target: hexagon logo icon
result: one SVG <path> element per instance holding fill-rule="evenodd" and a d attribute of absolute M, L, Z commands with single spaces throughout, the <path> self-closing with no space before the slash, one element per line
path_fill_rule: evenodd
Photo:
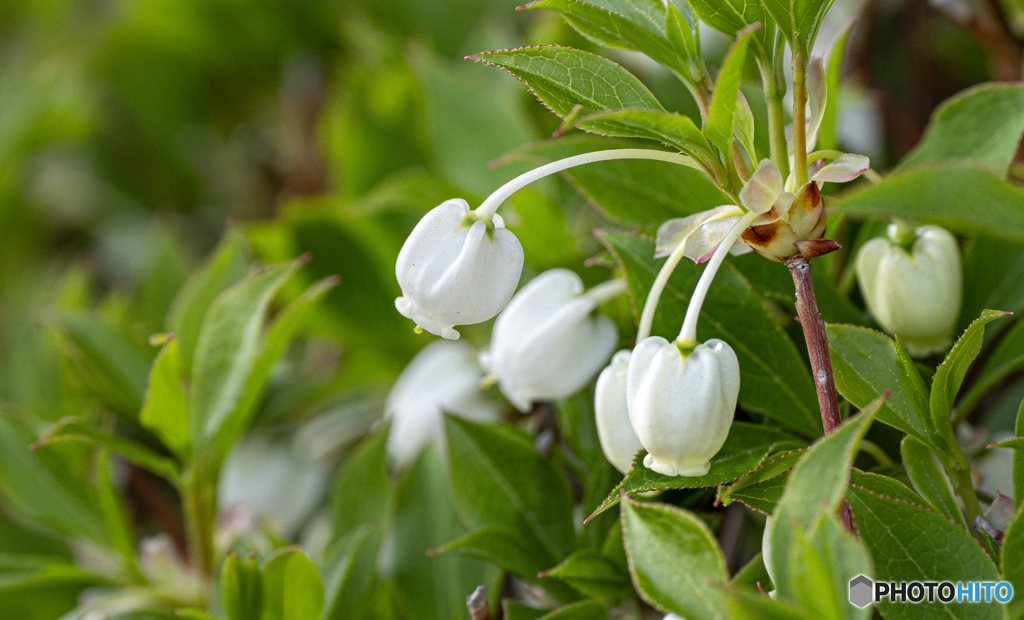
<path fill-rule="evenodd" d="M 856 577 L 849 582 L 849 599 L 851 603 L 859 608 L 865 607 L 873 602 L 873 583 L 871 579 L 862 574 Z"/>

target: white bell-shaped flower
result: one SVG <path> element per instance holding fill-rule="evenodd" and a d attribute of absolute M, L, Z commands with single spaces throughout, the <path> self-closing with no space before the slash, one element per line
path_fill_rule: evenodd
<path fill-rule="evenodd" d="M 607 298 L 610 291 L 624 292 L 624 285 L 617 280 L 585 293 L 581 278 L 574 272 L 564 269 L 552 269 L 536 277 L 515 295 L 496 320 L 489 352 L 480 355 L 482 364 L 498 381 L 502 391 L 515 407 L 527 412 L 535 401 L 564 398 L 580 390 L 600 370 L 614 350 L 618 337 L 614 323 L 607 317 L 592 314 L 598 305 Z"/>
<path fill-rule="evenodd" d="M 628 407 L 626 393 L 627 367 L 631 354 L 630 350 L 621 350 L 614 355 L 610 364 L 602 370 L 597 380 L 595 398 L 595 413 L 597 429 L 601 447 L 608 461 L 625 475 L 631 470 L 634 458 L 642 447 L 633 430 L 628 413 Z"/>
<path fill-rule="evenodd" d="M 627 398 L 630 421 L 639 440 L 648 453 L 643 464 L 658 473 L 669 476 L 700 476 L 708 473 L 711 458 L 720 450 L 728 435 L 737 402 L 740 383 L 739 364 L 734 352 L 725 342 L 715 339 L 696 345 L 689 353 L 675 343 L 656 336 L 645 339 L 636 346 L 629 362 L 627 374 Z"/>
<path fill-rule="evenodd" d="M 476 422 L 495 422 L 500 419 L 501 405 L 487 398 L 479 386 L 483 373 L 476 362 L 473 348 L 461 342 L 434 341 L 417 354 L 397 379 L 386 400 L 385 415 L 391 422 L 387 445 L 387 453 L 392 462 L 399 466 L 411 463 L 426 445 L 435 443 L 443 448 L 445 436 L 442 413 L 450 413 Z"/>
<path fill-rule="evenodd" d="M 419 328 L 448 339 L 459 339 L 459 334 L 453 326 L 481 323 L 495 317 L 510 299 L 519 282 L 524 260 L 522 246 L 513 233 L 505 228 L 502 218 L 495 213 L 490 225 L 470 215 L 469 205 L 463 199 L 451 199 L 434 208 L 421 219 L 404 244 L 397 259 L 396 274 L 403 296 L 396 299 L 396 307 L 401 314 L 413 320 Z"/>
<path fill-rule="evenodd" d="M 936 226 L 924 226 L 910 232 L 894 224 L 889 227 L 888 238 L 875 238 L 864 244 L 857 257 L 856 268 L 861 290 L 871 315 L 888 332 L 899 336 L 911 355 L 918 357 L 945 350 L 951 343 L 962 300 L 962 276 L 960 251 L 955 237 L 944 229 Z"/>

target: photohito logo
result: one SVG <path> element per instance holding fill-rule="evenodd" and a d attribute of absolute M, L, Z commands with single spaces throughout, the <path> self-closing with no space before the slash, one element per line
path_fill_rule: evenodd
<path fill-rule="evenodd" d="M 875 582 L 863 575 L 859 575 L 849 582 L 849 602 L 860 608 L 887 599 L 891 602 L 900 602 L 919 603 L 923 601 L 948 603 L 953 602 L 966 603 L 1009 602 L 1013 596 L 1012 585 L 1003 581 L 951 582 L 945 581 Z"/>

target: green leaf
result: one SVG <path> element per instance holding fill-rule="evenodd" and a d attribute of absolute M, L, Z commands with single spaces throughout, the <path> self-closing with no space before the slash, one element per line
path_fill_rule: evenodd
<path fill-rule="evenodd" d="M 249 270 L 249 263 L 244 253 L 242 235 L 234 230 L 228 230 L 216 251 L 203 267 L 190 276 L 175 298 L 168 313 L 167 322 L 169 330 L 177 334 L 180 352 L 181 367 L 187 370 L 191 369 L 194 354 L 205 315 L 214 300 L 220 293 L 243 279 Z"/>
<path fill-rule="evenodd" d="M 674 1 L 666 3 L 665 31 L 666 36 L 676 52 L 684 59 L 691 71 L 691 79 L 695 81 L 702 79 L 707 72 L 702 53 L 700 37 L 699 21 L 689 5 L 684 1 L 677 3 Z"/>
<path fill-rule="evenodd" d="M 287 345 L 311 313 L 315 305 L 324 295 L 340 282 L 334 277 L 329 277 L 312 284 L 300 297 L 280 311 L 271 323 L 264 331 L 261 350 L 246 380 L 245 386 L 237 404 L 222 424 L 216 436 L 216 449 L 218 458 L 223 458 L 233 444 L 247 429 L 255 412 L 273 368 L 284 352 Z"/>
<path fill-rule="evenodd" d="M 85 537 L 102 544 L 106 542 L 105 528 L 88 493 L 84 480 L 72 470 L 77 460 L 59 448 L 31 452 L 28 448 L 36 438 L 35 433 L 26 425 L 4 412 L 0 412 L 0 480 L 0 492 L 7 506 L 11 506 L 23 517 L 66 534 Z"/>
<path fill-rule="evenodd" d="M 39 441 L 31 447 L 35 449 L 63 442 L 83 442 L 92 444 L 115 452 L 144 469 L 167 480 L 176 486 L 181 484 L 178 464 L 172 459 L 162 455 L 137 442 L 94 429 L 74 417 L 66 417 L 55 423 Z"/>
<path fill-rule="evenodd" d="M 859 487 L 868 491 L 875 495 L 889 498 L 924 508 L 926 504 L 921 497 L 902 482 L 894 478 L 873 472 L 866 472 L 853 468 L 851 472 L 851 486 Z"/>
<path fill-rule="evenodd" d="M 968 243 L 963 253 L 963 306 L 958 324 L 959 330 L 963 330 L 987 308 L 997 308 L 1016 313 L 1024 309 L 1024 246 L 985 236 L 974 236 Z M 1002 329 L 1003 324 L 996 324 L 992 327 Z M 993 269 L 992 265 L 998 265 L 999 269 Z"/>
<path fill-rule="evenodd" d="M 536 452 L 528 435 L 506 425 L 481 425 L 452 416 L 446 416 L 446 426 L 455 494 L 462 513 L 470 524 L 477 527 L 498 526 L 523 538 L 524 546 L 534 549 L 548 567 L 566 557 L 575 547 L 576 536 L 572 520 L 572 497 L 567 481 L 552 464 Z"/>
<path fill-rule="evenodd" d="M 945 102 L 936 110 L 922 140 L 901 162 L 900 166 L 929 161 L 947 159 L 967 159 L 987 165 L 1000 177 L 1005 177 L 1024 133 L 1024 87 L 1020 84 L 991 83 L 979 85 L 961 92 Z"/>
<path fill-rule="evenodd" d="M 748 30 L 740 33 L 726 56 L 716 82 L 703 132 L 706 137 L 717 146 L 727 161 L 731 158 L 734 128 L 739 95 L 739 87 L 742 80 L 747 51 L 753 32 Z"/>
<path fill-rule="evenodd" d="M 364 440 L 348 454 L 336 478 L 331 500 L 331 511 L 333 531 L 336 536 L 341 537 L 366 525 L 382 527 L 390 507 L 390 480 L 386 460 L 386 450 L 387 432 L 378 432 Z"/>
<path fill-rule="evenodd" d="M 936 428 L 945 435 L 945 429 L 950 429 L 950 417 L 953 403 L 970 365 L 980 352 L 985 330 L 985 325 L 993 320 L 1006 317 L 1009 313 L 991 310 L 984 310 L 978 319 L 973 322 L 957 341 L 936 371 L 932 384 L 930 402 L 932 421 Z"/>
<path fill-rule="evenodd" d="M 813 620 L 802 614 L 791 606 L 779 601 L 774 600 L 757 591 L 751 591 L 737 588 L 732 590 L 732 597 L 730 601 L 730 612 L 735 620 Z"/>
<path fill-rule="evenodd" d="M 727 266 L 719 271 L 702 307 L 697 335 L 700 341 L 718 337 L 732 346 L 740 363 L 741 381 L 739 404 L 745 410 L 764 415 L 808 438 L 821 435 L 821 421 L 812 380 L 803 357 L 788 336 L 777 324 L 765 302 L 754 290 L 751 284 L 734 269 Z M 646 239 L 620 232 L 600 231 L 598 237 L 609 249 L 625 274 L 634 311 L 638 316 L 663 261 L 654 259 L 654 243 Z M 675 337 L 683 321 L 690 296 L 700 276 L 700 267 L 680 266 L 671 276 L 660 301 L 651 333 L 671 339 Z"/>
<path fill-rule="evenodd" d="M 676 73 L 680 78 L 692 82 L 700 77 L 691 73 L 686 57 L 681 57 L 678 50 L 667 39 L 665 31 L 666 9 L 664 3 L 653 0 L 639 0 L 625 1 L 619 0 L 588 2 L 577 0 L 539 0 L 524 7 L 530 9 L 546 9 L 559 12 L 572 27 L 594 42 L 614 48 L 624 49 L 642 53 Z"/>
<path fill-rule="evenodd" d="M 641 503 L 627 498 L 622 507 L 622 523 L 630 570 L 634 584 L 645 600 L 664 613 L 673 613 L 688 618 L 728 618 L 727 603 L 721 586 L 728 582 L 729 576 L 717 541 L 705 522 L 692 514 L 676 507 L 658 503 Z"/>
<path fill-rule="evenodd" d="M 932 507 L 954 520 L 966 531 L 971 531 L 960 509 L 951 484 L 946 474 L 928 446 L 908 435 L 903 441 L 901 448 L 903 461 L 910 478 L 919 494 L 930 503 Z"/>
<path fill-rule="evenodd" d="M 1014 326 L 996 346 L 995 350 L 985 364 L 981 373 L 965 400 L 973 400 L 990 389 L 1008 376 L 1024 367 L 1024 320 L 1018 318 Z"/>
<path fill-rule="evenodd" d="M 105 401 L 120 414 L 133 419 L 142 403 L 142 396 L 145 389 L 150 360 L 145 353 L 126 337 L 122 331 L 105 320 L 81 311 L 61 313 L 56 324 L 72 346 L 76 357 L 85 372 L 85 378 Z"/>
<path fill-rule="evenodd" d="M 712 458 L 709 472 L 701 477 L 670 477 L 657 473 L 643 465 L 644 451 L 635 459 L 633 468 L 588 520 L 618 503 L 624 494 L 631 495 L 657 490 L 710 487 L 735 480 L 759 467 L 773 452 L 796 447 L 801 447 L 801 443 L 788 434 L 765 425 L 740 422 L 734 422 L 722 449 Z"/>
<path fill-rule="evenodd" d="M 608 617 L 608 608 L 603 602 L 596 600 L 585 600 L 564 606 L 544 614 L 540 618 L 540 620 L 602 620 Z"/>
<path fill-rule="evenodd" d="M 488 526 L 470 533 L 435 549 L 430 553 L 462 555 L 489 562 L 534 583 L 542 583 L 549 588 L 551 583 L 544 583 L 538 575 L 548 567 L 535 549 L 524 545 L 518 536 L 498 526 Z M 572 600 L 572 596 L 565 597 L 566 591 L 555 586 L 553 595 L 563 600 Z"/>
<path fill-rule="evenodd" d="M 509 599 L 505 599 L 503 603 L 504 605 L 505 618 L 508 620 L 538 620 L 548 613 L 546 610 L 532 608 Z"/>
<path fill-rule="evenodd" d="M 1018 450 L 1014 452 L 1012 468 L 1015 508 L 1020 509 L 1024 504 L 1024 450 Z M 1017 416 L 1015 427 L 1015 435 L 1018 437 L 1024 437 L 1024 400 L 1022 400 Z"/>
<path fill-rule="evenodd" d="M 504 69 L 525 83 L 543 103 L 562 119 L 595 111 L 632 108 L 663 110 L 661 104 L 639 80 L 625 69 L 614 62 L 593 54 L 562 46 L 539 46 L 482 53 L 470 58 L 479 62 Z"/>
<path fill-rule="evenodd" d="M 728 486 L 719 485 L 716 500 L 727 506 L 734 500 L 739 500 L 750 507 L 769 515 L 774 511 L 774 507 L 780 496 L 788 473 L 805 451 L 801 449 L 772 456 L 756 469 L 744 475 Z"/>
<path fill-rule="evenodd" d="M 1024 563 L 1018 560 L 1024 556 L 1024 507 L 1018 507 L 1016 514 L 1005 533 L 1002 549 L 1002 580 L 1009 582 L 1013 588 L 1015 594 L 1006 607 L 1006 618 L 1019 618 L 1024 612 L 1024 597 L 1017 594 L 1024 591 Z"/>
<path fill-rule="evenodd" d="M 765 11 L 760 0 L 688 0 L 690 7 L 700 20 L 715 29 L 731 37 L 736 38 L 738 32 L 745 27 L 758 23 L 763 24 L 756 34 L 756 38 L 760 43 L 760 48 L 771 54 L 775 31 L 775 25 L 769 13 Z"/>
<path fill-rule="evenodd" d="M 848 494 L 861 537 L 871 554 L 875 567 L 876 579 L 886 581 L 971 581 L 998 580 L 998 571 L 984 550 L 969 534 L 947 519 L 927 509 L 877 495 L 853 486 Z M 878 605 L 884 616 L 914 619 L 944 616 L 967 619 L 1002 618 L 1001 606 L 950 602 L 893 603 L 887 598 Z"/>
<path fill-rule="evenodd" d="M 634 592 L 628 575 L 622 572 L 614 562 L 599 552 L 591 549 L 582 549 L 575 552 L 557 566 L 543 573 L 544 577 L 560 579 L 585 595 L 598 599 L 618 600 L 632 597 Z"/>
<path fill-rule="evenodd" d="M 708 170 L 713 170 L 717 161 L 706 138 L 688 116 L 657 110 L 628 109 L 599 112 L 581 118 L 573 124 L 589 132 L 612 137 L 631 138 L 654 140 L 672 147 L 692 157 Z"/>
<path fill-rule="evenodd" d="M 393 522 L 392 569 L 397 601 L 404 617 L 426 620 L 447 620 L 465 615 L 467 597 L 479 584 L 494 592 L 500 572 L 494 567 L 474 559 L 449 555 L 428 557 L 429 550 L 463 534 L 466 530 L 459 517 L 443 463 L 434 449 L 429 448 L 423 452 L 399 483 L 396 489 Z"/>
<path fill-rule="evenodd" d="M 186 454 L 190 444 L 187 397 L 182 384 L 182 374 L 180 370 L 177 339 L 171 337 L 154 360 L 150 373 L 149 382 L 140 414 L 140 422 L 143 426 L 156 434 L 175 454 L 182 456 Z"/>
<path fill-rule="evenodd" d="M 191 437 L 196 450 L 214 440 L 246 394 L 246 387 L 261 352 L 261 339 L 266 312 L 274 295 L 299 266 L 298 261 L 271 267 L 233 286 L 220 295 L 210 308 L 203 323 L 191 373 L 193 382 L 189 406 Z"/>
<path fill-rule="evenodd" d="M 793 556 L 798 551 L 794 544 L 801 537 L 809 538 L 822 515 L 833 515 L 838 509 L 848 485 L 849 472 L 860 441 L 872 423 L 887 395 L 883 394 L 867 405 L 860 414 L 844 422 L 836 431 L 813 444 L 790 473 L 784 492 L 776 508 L 768 536 L 774 553 L 770 559 L 773 580 L 781 599 L 796 600 L 798 591 L 798 576 L 794 574 Z"/>
<path fill-rule="evenodd" d="M 867 551 L 856 537 L 843 529 L 834 513 L 825 513 L 808 534 L 797 530 L 794 537 L 795 549 L 789 552 L 789 570 L 795 590 L 795 597 L 806 616 L 813 618 L 844 618 L 848 620 L 871 617 L 873 610 L 869 607 L 858 609 L 849 603 L 849 582 L 859 575 L 869 576 L 873 574 L 871 559 Z"/>
<path fill-rule="evenodd" d="M 665 220 L 694 214 L 729 202 L 728 198 L 702 172 L 682 166 L 664 162 L 637 160 L 620 160 L 594 163 L 573 168 L 563 173 L 582 194 L 598 209 L 612 218 L 625 223 L 654 227 Z M 636 141 L 612 140 L 585 135 L 572 135 L 555 140 L 526 145 L 506 157 L 507 162 L 528 159 L 532 162 L 544 163 L 587 152 L 618 148 L 642 148 L 649 145 Z"/>
<path fill-rule="evenodd" d="M 884 220 L 895 218 L 911 219 L 939 225 L 956 232 L 967 234 L 976 232 L 1019 242 L 1024 241 L 1024 190 L 1004 181 L 987 168 L 959 163 L 958 165 L 924 164 L 907 168 L 892 174 L 876 185 L 865 185 L 853 191 L 843 194 L 829 203 L 829 214 L 840 214 Z"/>
<path fill-rule="evenodd" d="M 892 394 L 882 407 L 878 416 L 879 421 L 926 441 L 929 437 L 931 429 L 922 381 L 916 369 L 906 368 L 901 361 L 896 344 L 885 335 L 870 329 L 851 325 L 827 325 L 827 331 L 831 357 L 838 391 L 856 407 L 863 407 L 883 391 L 892 389 Z"/>
<path fill-rule="evenodd" d="M 263 586 L 261 573 L 257 562 L 253 559 L 244 560 L 236 555 L 230 553 L 222 567 L 220 585 L 223 608 L 229 620 L 260 620 L 262 611 Z"/>
<path fill-rule="evenodd" d="M 378 579 L 376 571 L 380 546 L 380 534 L 376 533 L 372 527 L 366 526 L 349 532 L 335 541 L 327 550 L 323 564 L 323 575 L 325 586 L 325 605 L 322 620 L 346 620 L 350 618 L 367 618 L 371 615 L 367 608 L 373 605 L 375 596 L 380 599 L 379 592 L 374 591 Z"/>
<path fill-rule="evenodd" d="M 763 0 L 764 7 L 777 23 L 781 33 L 794 47 L 798 46 L 805 50 L 809 54 L 822 20 L 828 9 L 832 4 L 832 0 Z"/>
<path fill-rule="evenodd" d="M 298 549 L 287 549 L 274 554 L 261 569 L 263 601 L 260 620 L 309 620 L 320 616 L 324 602 L 324 587 L 317 567 Z"/>

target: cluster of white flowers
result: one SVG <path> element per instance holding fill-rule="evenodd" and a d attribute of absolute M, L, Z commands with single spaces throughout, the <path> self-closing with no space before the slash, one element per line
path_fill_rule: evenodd
<path fill-rule="evenodd" d="M 521 244 L 495 212 L 504 199 L 529 182 L 577 164 L 620 158 L 646 158 L 693 165 L 684 155 L 631 149 L 587 154 L 548 164 L 505 185 L 473 211 L 463 199 L 449 200 L 426 214 L 403 246 L 395 270 L 404 295 L 395 301 L 399 311 L 425 330 L 451 340 L 460 338 L 455 326 L 496 319 L 489 349 L 479 355 L 479 367 L 468 344 L 435 342 L 424 349 L 398 379 L 386 404 L 392 423 L 389 452 L 397 464 L 407 463 L 426 443 L 443 441 L 442 411 L 479 421 L 498 420 L 501 407 L 486 398 L 481 386 L 496 383 L 515 408 L 527 413 L 536 402 L 564 398 L 584 388 L 612 356 L 618 337 L 613 321 L 594 312 L 604 302 L 627 289 L 618 278 L 587 291 L 576 273 L 560 268 L 540 274 L 513 296 L 525 263 Z M 770 161 L 764 159 L 738 195 L 740 205 L 728 205 L 664 224 L 658 231 L 658 256 L 669 255 L 646 300 L 634 349 L 620 351 L 600 373 L 594 398 L 599 438 L 608 460 L 625 474 L 633 467 L 636 454 L 645 449 L 644 466 L 667 476 L 702 476 L 728 436 L 739 394 L 740 370 L 736 355 L 727 343 L 716 338 L 700 344 L 696 337 L 696 323 L 707 291 L 726 254 L 743 247 L 779 261 L 801 254 L 800 243 L 822 237 L 825 219 L 819 187 L 824 182 L 849 182 L 868 169 L 867 157 L 838 154 L 803 186 L 795 189 Z M 959 254 L 954 237 L 936 226 L 918 229 L 911 255 L 901 247 L 907 236 L 867 243 L 856 260 L 864 296 L 873 315 L 889 331 L 899 333 L 913 354 L 947 344 L 959 307 L 960 287 Z M 673 341 L 649 336 L 652 317 L 669 275 L 683 256 L 707 265 L 693 293 L 679 337 Z"/>

